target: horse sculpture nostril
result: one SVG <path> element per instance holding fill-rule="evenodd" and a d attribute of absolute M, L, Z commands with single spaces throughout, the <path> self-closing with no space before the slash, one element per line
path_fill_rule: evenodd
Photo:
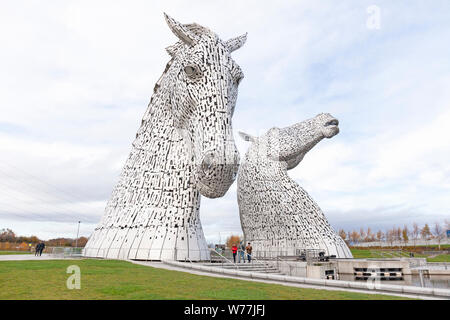
<path fill-rule="evenodd" d="M 209 153 L 207 153 L 203 159 L 201 165 L 202 170 L 205 172 L 206 172 L 212 169 L 214 165 L 215 161 L 215 155 L 211 152 Z"/>
<path fill-rule="evenodd" d="M 331 120 L 325 123 L 325 126 L 337 126 L 339 125 L 339 121 L 336 119 L 332 119 L 334 120 Z"/>

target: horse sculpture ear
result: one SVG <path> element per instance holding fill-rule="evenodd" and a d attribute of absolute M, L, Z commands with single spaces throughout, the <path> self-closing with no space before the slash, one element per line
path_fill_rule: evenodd
<path fill-rule="evenodd" d="M 167 23 L 172 32 L 181 40 L 185 43 L 191 46 L 195 44 L 195 40 L 194 35 L 192 35 L 184 25 L 178 22 L 169 16 L 165 13 L 164 12 L 164 16 Z"/>
<path fill-rule="evenodd" d="M 230 53 L 242 47 L 245 43 L 247 39 L 247 33 L 246 33 L 242 35 L 241 36 L 230 39 L 225 42 L 225 44 L 228 48 Z"/>
<path fill-rule="evenodd" d="M 240 132 L 237 133 L 241 136 L 241 138 L 246 141 L 254 142 L 256 138 L 250 135 L 243 132 L 238 131 Z"/>

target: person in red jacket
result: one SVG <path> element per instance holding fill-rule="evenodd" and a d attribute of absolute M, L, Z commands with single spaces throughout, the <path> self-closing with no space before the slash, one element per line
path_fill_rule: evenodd
<path fill-rule="evenodd" d="M 236 244 L 233 244 L 232 249 L 231 247 L 233 256 L 234 263 L 236 263 L 236 256 L 238 249 Z"/>

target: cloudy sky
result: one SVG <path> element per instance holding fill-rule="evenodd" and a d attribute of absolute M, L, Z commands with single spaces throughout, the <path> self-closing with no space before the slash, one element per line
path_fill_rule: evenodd
<path fill-rule="evenodd" d="M 163 11 L 184 23 L 196 22 L 212 29 L 224 40 L 248 32 L 248 43 L 232 55 L 246 75 L 240 86 L 233 124 L 239 151 L 244 154 L 248 145 L 237 136 L 237 130 L 258 135 L 275 126 L 283 127 L 327 111 L 339 119 L 341 131 L 339 135 L 316 146 L 290 174 L 319 204 L 335 229 L 386 228 L 393 226 L 442 222 L 450 217 L 450 38 L 450 1 L 288 1 L 267 3 L 260 1 L 29 1 L 16 0 L 0 2 L 0 229 L 8 227 L 22 235 L 36 235 L 44 239 L 62 236 L 75 238 L 77 221 L 82 220 L 80 234 L 88 237 L 102 216 L 105 205 L 115 184 L 151 95 L 153 87 L 169 59 L 164 49 L 177 40 L 164 22 Z M 207 240 L 213 242 L 241 232 L 234 184 L 222 199 L 202 199 L 201 218 Z"/>

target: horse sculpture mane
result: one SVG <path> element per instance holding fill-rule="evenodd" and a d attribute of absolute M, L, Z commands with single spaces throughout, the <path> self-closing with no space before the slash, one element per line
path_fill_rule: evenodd
<path fill-rule="evenodd" d="M 319 207 L 303 188 L 288 176 L 287 171 L 298 165 L 308 151 L 324 138 L 331 138 L 339 132 L 337 119 L 328 114 L 320 114 L 314 118 L 301 122 L 286 128 L 273 128 L 260 137 L 253 137 L 244 133 L 240 133 L 243 138 L 252 142 L 239 169 L 238 186 L 238 201 L 242 227 L 245 240 L 252 243 L 254 255 L 266 257 L 284 255 L 298 255 L 300 250 L 318 250 L 342 258 L 352 257 L 351 253 L 344 241 L 335 233 Z"/>
<path fill-rule="evenodd" d="M 200 195 L 212 198 L 223 196 L 235 179 L 239 162 L 239 155 L 234 143 L 231 120 L 236 102 L 239 82 L 243 77 L 242 71 L 231 57 L 230 53 L 245 44 L 246 35 L 223 41 L 212 31 L 197 24 L 181 24 L 165 14 L 167 24 L 180 41 L 166 49 L 172 57 L 154 88 L 154 92 L 132 145 L 132 149 L 110 198 L 101 221 L 90 238 L 84 250 L 84 256 L 124 259 L 159 260 L 163 259 L 186 260 L 209 260 L 209 254 L 199 217 Z"/>

